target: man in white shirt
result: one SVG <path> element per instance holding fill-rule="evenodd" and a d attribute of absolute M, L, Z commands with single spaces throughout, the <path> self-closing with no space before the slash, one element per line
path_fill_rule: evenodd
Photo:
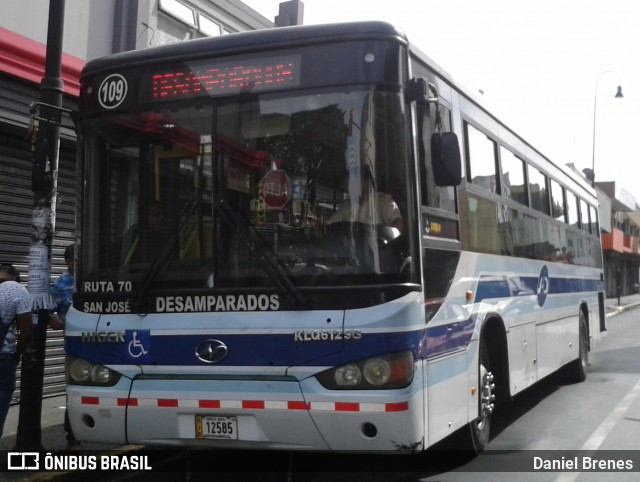
<path fill-rule="evenodd" d="M 10 264 L 0 264 L 0 437 L 2 436 L 4 424 L 8 412 L 16 382 L 16 370 L 20 357 L 24 352 L 31 338 L 32 332 L 32 299 L 27 289 L 18 282 L 19 275 L 16 269 Z"/>

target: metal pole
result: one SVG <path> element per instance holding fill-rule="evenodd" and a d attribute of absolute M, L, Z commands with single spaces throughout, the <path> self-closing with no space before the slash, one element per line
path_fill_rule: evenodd
<path fill-rule="evenodd" d="M 596 122 L 597 118 L 596 114 L 597 104 L 597 88 L 599 76 L 596 82 L 594 98 L 593 119 L 593 125 L 592 148 L 592 169 L 593 175 L 592 186 L 595 186 L 595 157 L 596 135 Z"/>
<path fill-rule="evenodd" d="M 611 73 L 618 77 L 618 88 L 615 97 L 619 98 L 623 97 L 621 90 L 620 83 L 620 77 L 617 73 L 613 71 L 608 70 L 600 73 L 596 79 L 595 86 L 594 97 L 593 120 L 592 150 L 592 167 L 591 169 L 593 178 L 592 181 L 592 186 L 595 186 L 595 164 L 596 142 L 596 123 L 597 117 L 596 113 L 597 109 L 597 101 L 598 83 L 601 77 L 605 74 Z"/>
<path fill-rule="evenodd" d="M 49 309 L 53 308 L 53 301 L 49 291 L 51 272 L 51 250 L 55 224 L 60 128 L 59 129 L 63 92 L 63 83 L 61 79 L 61 65 L 65 0 L 50 0 L 45 68 L 45 74 L 40 86 L 40 105 L 39 128 L 37 132 L 32 174 L 33 206 L 28 287 L 34 301 L 34 312 L 38 313 L 32 341 L 25 354 L 22 363 L 20 409 L 17 435 L 15 448 L 21 450 L 42 450 L 41 431 L 41 417 L 45 351 Z"/>

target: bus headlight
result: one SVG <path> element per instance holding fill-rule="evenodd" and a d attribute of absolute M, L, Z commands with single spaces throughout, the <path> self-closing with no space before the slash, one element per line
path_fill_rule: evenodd
<path fill-rule="evenodd" d="M 68 356 L 66 360 L 66 373 L 67 383 L 73 385 L 106 386 L 112 386 L 116 384 L 120 378 L 120 374 L 102 365 L 93 363 L 87 360 Z"/>
<path fill-rule="evenodd" d="M 68 380 L 70 383 L 87 384 L 90 380 L 92 367 L 91 363 L 85 360 L 76 358 L 72 360 L 68 360 Z"/>
<path fill-rule="evenodd" d="M 334 375 L 335 380 L 338 385 L 349 386 L 355 386 L 360 384 L 362 377 L 362 373 L 358 366 L 349 364 L 336 369 Z"/>
<path fill-rule="evenodd" d="M 391 377 L 391 366 L 388 361 L 382 358 L 369 359 L 364 365 L 363 370 L 365 380 L 372 385 L 381 386 L 388 382 Z"/>
<path fill-rule="evenodd" d="M 357 389 L 395 389 L 407 387 L 413 381 L 414 367 L 413 351 L 408 350 L 402 352 L 378 356 L 327 370 L 315 376 L 324 388 L 350 390 Z"/>

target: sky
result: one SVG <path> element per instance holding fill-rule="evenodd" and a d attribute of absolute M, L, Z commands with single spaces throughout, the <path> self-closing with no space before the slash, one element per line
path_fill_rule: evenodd
<path fill-rule="evenodd" d="M 406 33 L 410 41 L 434 60 L 460 84 L 478 94 L 490 111 L 546 156 L 558 163 L 572 163 L 580 170 L 595 167 L 596 181 L 615 181 L 640 203 L 639 156 L 634 142 L 640 132 L 640 3 L 632 0 L 437 0 L 393 0 L 388 2 L 367 0 L 304 0 L 304 24 L 312 24 L 364 20 L 382 20 L 391 22 Z M 242 0 L 271 21 L 277 16 L 280 0 Z M 624 99 L 615 98 L 617 85 L 622 87 Z"/>

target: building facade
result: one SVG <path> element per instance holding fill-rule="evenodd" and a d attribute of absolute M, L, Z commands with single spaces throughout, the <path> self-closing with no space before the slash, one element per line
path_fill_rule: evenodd
<path fill-rule="evenodd" d="M 640 271 L 640 209 L 634 197 L 617 182 L 597 182 L 596 186 L 600 203 L 600 223 L 602 238 L 603 257 L 605 273 L 605 286 L 607 297 L 614 298 L 638 292 Z"/>
<path fill-rule="evenodd" d="M 62 71 L 64 86 L 63 107 L 72 110 L 76 107 L 79 91 L 79 77 L 84 64 L 89 60 L 113 53 L 145 48 L 197 38 L 298 23 L 302 22 L 302 4 L 298 0 L 281 3 L 279 15 L 272 22 L 238 0 L 66 0 L 64 12 L 53 12 L 64 16 Z M 20 271 L 24 281 L 28 278 L 29 255 L 33 200 L 31 185 L 32 160 L 31 143 L 28 135 L 32 119 L 31 105 L 40 98 L 39 88 L 44 72 L 50 3 L 42 0 L 3 0 L 0 21 L 0 261 L 13 263 Z M 52 252 L 52 278 L 59 276 L 65 269 L 63 258 L 64 248 L 74 240 L 76 183 L 75 176 L 76 137 L 71 119 L 63 115 L 61 131 L 56 216 Z M 44 395 L 64 391 L 64 350 L 62 332 L 50 332 L 46 343 Z M 15 393 L 17 399 L 20 395 L 20 373 L 18 373 L 18 388 Z"/>

